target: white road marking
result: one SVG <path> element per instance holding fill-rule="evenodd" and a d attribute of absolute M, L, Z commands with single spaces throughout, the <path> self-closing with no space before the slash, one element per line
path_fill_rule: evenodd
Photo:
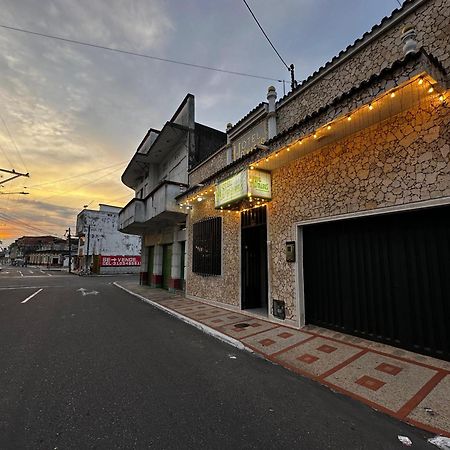
<path fill-rule="evenodd" d="M 33 271 L 29 270 L 29 273 L 31 274 L 35 273 Z"/>
<path fill-rule="evenodd" d="M 49 273 L 47 273 L 47 276 L 51 276 L 49 277 L 54 276 Z"/>
<path fill-rule="evenodd" d="M 42 288 L 40 289 L 28 297 L 23 301 L 20 303 L 25 303 L 41 292 L 44 289 Z"/>
<path fill-rule="evenodd" d="M 64 286 L 52 285 L 49 285 L 45 286 L 12 286 L 0 287 L 0 291 L 5 290 L 12 290 L 29 289 L 48 288 L 57 288 L 66 287 Z"/>
<path fill-rule="evenodd" d="M 22 272 L 20 270 L 19 273 L 22 277 L 24 276 Z"/>
<path fill-rule="evenodd" d="M 94 290 L 90 292 L 87 292 L 87 289 L 83 288 L 79 288 L 77 291 L 81 292 L 83 296 L 91 295 L 95 295 L 99 294 L 99 292 Z"/>

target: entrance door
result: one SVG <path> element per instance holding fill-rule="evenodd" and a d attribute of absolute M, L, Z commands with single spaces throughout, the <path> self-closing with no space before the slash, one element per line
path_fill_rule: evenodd
<path fill-rule="evenodd" d="M 303 228 L 303 257 L 306 322 L 423 353 L 450 360 L 450 329 L 448 325 L 450 314 L 450 206 L 388 214 L 309 225 Z"/>
<path fill-rule="evenodd" d="M 261 309 L 267 312 L 268 302 L 267 257 L 267 239 L 266 216 L 266 206 L 243 212 L 241 215 L 241 261 L 242 275 L 241 282 L 242 304 L 242 309 Z"/>
<path fill-rule="evenodd" d="M 172 244 L 168 244 L 170 245 L 164 245 L 163 248 L 163 267 L 162 274 L 163 278 L 162 283 L 162 287 L 165 289 L 169 289 L 169 284 L 171 276 L 172 258 Z"/>
<path fill-rule="evenodd" d="M 150 246 L 148 249 L 148 285 L 152 285 L 153 283 L 153 278 L 152 280 L 153 275 L 154 259 L 154 246 Z"/>

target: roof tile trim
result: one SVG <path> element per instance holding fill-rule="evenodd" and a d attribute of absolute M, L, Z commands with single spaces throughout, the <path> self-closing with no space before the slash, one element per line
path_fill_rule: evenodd
<path fill-rule="evenodd" d="M 353 87 L 348 91 L 333 99 L 328 104 L 321 107 L 287 129 L 265 142 L 264 145 L 274 144 L 278 140 L 299 128 L 305 123 L 319 116 L 327 111 L 332 106 L 342 101 L 361 90 L 369 86 L 374 82 L 382 78 L 391 72 L 403 66 L 412 61 L 417 61 L 423 56 L 446 76 L 447 74 L 445 69 L 438 59 L 421 48 L 417 52 L 408 54 L 402 59 L 394 61 L 391 66 L 386 67 L 377 74 L 373 74 L 369 79 L 365 80 L 358 85 Z M 256 148 L 232 162 L 201 182 L 201 184 L 208 184 L 212 181 L 216 180 L 218 176 L 226 172 L 252 156 L 257 154 L 265 152 L 259 148 Z M 179 199 L 185 197 L 199 188 L 195 186 L 188 189 L 175 198 Z"/>
<path fill-rule="evenodd" d="M 389 16 L 385 16 L 380 22 L 379 24 L 375 24 L 370 30 L 366 32 L 359 38 L 342 50 L 328 62 L 315 71 L 299 84 L 297 88 L 287 94 L 278 100 L 277 105 L 289 101 L 294 97 L 302 90 L 309 87 L 309 85 L 317 81 L 322 74 L 326 69 L 331 70 L 333 65 L 338 65 L 344 61 L 344 57 L 352 50 L 357 51 L 370 42 L 369 38 L 377 31 L 381 31 L 385 26 L 388 30 L 389 25 L 395 24 L 395 22 L 389 23 L 402 13 L 408 14 L 423 4 L 428 2 L 430 0 L 405 0 L 402 6 L 393 10 Z"/>
<path fill-rule="evenodd" d="M 234 130 L 241 124 L 262 107 L 268 105 L 268 103 L 266 102 L 262 102 L 255 107 L 231 127 L 228 131 L 229 132 Z"/>

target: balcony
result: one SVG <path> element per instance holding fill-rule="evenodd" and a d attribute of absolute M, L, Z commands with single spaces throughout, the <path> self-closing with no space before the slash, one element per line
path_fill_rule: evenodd
<path fill-rule="evenodd" d="M 182 212 L 176 202 L 175 197 L 180 194 L 180 183 L 168 181 L 164 181 L 157 186 L 145 199 L 133 199 L 119 212 L 119 231 L 124 233 L 142 235 L 154 231 L 158 231 L 176 224 L 185 220 L 186 214 Z"/>

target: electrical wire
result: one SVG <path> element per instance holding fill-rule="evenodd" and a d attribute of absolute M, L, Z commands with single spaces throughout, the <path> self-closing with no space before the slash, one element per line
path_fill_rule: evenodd
<path fill-rule="evenodd" d="M 103 175 L 103 176 L 99 177 L 92 181 L 79 185 L 76 187 L 70 190 L 71 193 L 72 192 L 81 188 L 86 186 L 91 185 L 96 183 L 102 179 L 106 178 L 106 177 L 111 175 L 121 169 L 120 167 L 119 167 Z M 62 192 L 51 196 L 45 197 L 40 200 L 47 200 L 51 198 L 58 197 L 67 194 L 69 191 L 66 190 Z"/>
<path fill-rule="evenodd" d="M 19 32 L 61 41 L 68 43 L 114 52 L 159 61 L 191 67 L 201 69 L 219 72 L 239 76 L 248 77 L 283 83 L 283 80 L 274 78 L 257 75 L 248 73 L 216 68 L 208 66 L 190 63 L 167 58 L 159 57 L 122 49 L 114 48 L 100 45 L 77 40 L 62 37 L 33 31 L 25 29 L 0 24 L 0 28 Z"/>
<path fill-rule="evenodd" d="M 243 0 L 244 3 L 263 34 L 273 49 L 287 69 L 289 71 L 291 70 L 280 54 L 275 47 L 266 33 L 258 20 L 248 4 L 246 0 Z"/>
<path fill-rule="evenodd" d="M 13 163 L 12 165 L 11 161 L 8 156 L 6 151 L 5 150 L 2 145 L 0 145 L 0 149 L 4 155 L 9 164 L 11 169 L 13 168 Z"/>
<path fill-rule="evenodd" d="M 125 164 L 128 160 L 123 160 L 123 161 L 98 169 L 94 169 L 94 170 L 64 178 L 55 180 L 48 182 L 41 183 L 29 186 L 26 187 L 28 188 L 34 188 L 58 183 L 85 176 L 95 172 L 99 172 L 116 166 Z"/>
<path fill-rule="evenodd" d="M 41 229 L 37 227 L 35 227 L 9 214 L 2 212 L 0 212 L 0 218 L 6 222 L 10 222 L 11 224 L 15 226 L 23 229 L 24 227 L 33 231 L 36 232 L 52 235 L 55 235 L 55 233 L 50 233 L 46 230 Z"/>
<path fill-rule="evenodd" d="M 8 126 L 5 120 L 1 114 L 0 113 L 0 118 L 2 121 L 6 129 L 10 139 L 16 151 L 19 156 L 19 158 L 23 165 L 25 169 L 26 174 L 27 173 L 29 172 L 17 145 L 15 140 L 12 135 Z"/>

